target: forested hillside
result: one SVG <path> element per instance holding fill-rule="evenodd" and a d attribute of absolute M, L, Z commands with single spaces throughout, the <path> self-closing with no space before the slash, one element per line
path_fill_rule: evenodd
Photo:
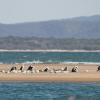
<path fill-rule="evenodd" d="M 0 49 L 6 49 L 10 50 L 15 49 L 25 50 L 28 49 L 32 50 L 36 50 L 39 49 L 37 50 L 44 49 L 42 50 L 52 49 L 56 49 L 61 50 L 59 49 L 66 50 L 77 50 L 75 49 L 80 50 L 100 50 L 100 39 L 80 39 L 68 38 L 70 39 L 66 38 L 65 39 L 49 38 L 45 38 L 29 37 L 13 37 L 12 36 L 8 37 L 0 38 Z"/>

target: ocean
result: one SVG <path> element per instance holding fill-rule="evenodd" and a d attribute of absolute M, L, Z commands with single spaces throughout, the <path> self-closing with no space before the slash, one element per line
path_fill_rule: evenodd
<path fill-rule="evenodd" d="M 0 82 L 0 100 L 100 100 L 100 84 L 98 83 L 78 83 L 62 82 Z"/>
<path fill-rule="evenodd" d="M 0 100 L 100 100 L 100 83 L 94 82 L 89 82 L 91 83 L 85 82 L 82 83 L 78 82 L 33 82 L 35 81 L 30 82 L 26 82 L 8 81 L 2 82 L 1 80 L 0 85 Z M 0 52 L 0 63 L 74 63 L 72 62 L 81 63 L 99 63 L 100 61 L 100 53 L 98 52 Z"/>
<path fill-rule="evenodd" d="M 83 63 L 87 62 L 88 63 L 99 63 L 100 61 L 100 52 L 0 52 L 0 63 L 71 63 L 76 62 L 76 63 L 78 62 Z"/>

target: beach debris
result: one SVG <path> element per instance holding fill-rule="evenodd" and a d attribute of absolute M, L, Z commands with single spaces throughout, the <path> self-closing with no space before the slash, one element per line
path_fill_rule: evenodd
<path fill-rule="evenodd" d="M 5 73 L 5 70 L 2 70 L 2 73 Z"/>
<path fill-rule="evenodd" d="M 12 72 L 17 74 L 19 72 L 17 70 L 13 70 Z"/>
<path fill-rule="evenodd" d="M 84 71 L 89 72 L 89 70 L 86 70 Z"/>
<path fill-rule="evenodd" d="M 53 72 L 56 73 L 62 73 L 64 69 L 60 68 L 62 69 L 53 69 Z"/>
<path fill-rule="evenodd" d="M 64 68 L 62 69 L 64 70 L 61 69 L 63 73 L 68 73 L 69 72 L 67 66 Z"/>
<path fill-rule="evenodd" d="M 7 73 L 8 74 L 11 72 L 8 70 Z"/>
<path fill-rule="evenodd" d="M 39 73 L 39 70 L 34 70 L 35 73 Z"/>
<path fill-rule="evenodd" d="M 21 73 L 26 74 L 28 72 L 25 70 Z"/>
<path fill-rule="evenodd" d="M 55 73 L 61 73 L 63 71 L 59 70 L 56 70 Z"/>

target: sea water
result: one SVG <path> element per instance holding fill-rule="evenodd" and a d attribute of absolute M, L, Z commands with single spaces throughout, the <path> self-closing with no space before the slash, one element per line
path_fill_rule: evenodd
<path fill-rule="evenodd" d="M 79 63 L 83 62 L 94 63 L 99 63 L 100 61 L 100 52 L 0 52 L 0 63 L 61 63 L 76 62 L 81 62 Z"/>
<path fill-rule="evenodd" d="M 84 83 L 76 82 L 78 83 L 64 82 L 15 82 L 17 81 L 10 82 L 6 81 L 4 82 L 0 82 L 0 100 L 100 100 L 100 83 L 93 82 L 89 83 Z M 82 63 L 86 62 L 91 63 L 99 63 L 100 61 L 100 53 L 98 52 L 0 52 L 0 63 L 66 63 L 70 62 L 73 63 L 77 62 Z"/>
<path fill-rule="evenodd" d="M 100 100 L 100 84 L 98 83 L 77 83 L 61 82 L 0 82 L 0 100 Z"/>

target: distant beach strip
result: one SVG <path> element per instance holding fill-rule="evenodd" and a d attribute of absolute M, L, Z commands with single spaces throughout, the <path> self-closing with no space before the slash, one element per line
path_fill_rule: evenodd
<path fill-rule="evenodd" d="M 3 81 L 62 81 L 87 82 L 92 82 L 90 81 L 96 82 L 100 82 L 100 52 L 54 52 L 38 51 L 34 52 L 20 51 L 11 51 L 7 50 L 5 51 L 1 51 L 0 54 L 0 80 Z"/>
<path fill-rule="evenodd" d="M 56 49 L 53 49 L 49 50 L 51 49 L 46 50 L 40 49 L 42 50 L 37 50 L 25 49 L 26 50 L 22 49 L 24 50 L 17 49 L 13 50 L 1 49 L 0 48 L 0 52 L 100 52 L 100 50 L 62 50 L 58 49 L 60 50 Z"/>
<path fill-rule="evenodd" d="M 100 73 L 98 69 L 99 64 L 75 64 L 77 63 L 69 64 L 23 64 L 19 63 L 21 64 L 0 64 L 0 80 L 3 81 L 41 81 L 39 82 L 44 81 L 60 81 L 64 82 L 62 81 L 75 82 L 100 82 Z"/>

